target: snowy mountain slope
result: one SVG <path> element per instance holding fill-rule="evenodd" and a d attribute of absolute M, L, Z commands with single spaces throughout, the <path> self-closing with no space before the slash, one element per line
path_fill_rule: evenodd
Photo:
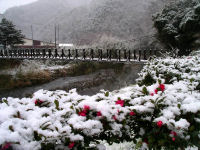
<path fill-rule="evenodd" d="M 52 41 L 54 40 L 54 24 L 59 24 L 60 28 L 60 38 L 59 38 L 61 42 L 72 42 L 78 44 L 86 44 L 91 43 L 97 41 L 103 35 L 105 35 L 113 37 L 117 37 L 121 39 L 130 39 L 130 38 L 143 36 L 154 32 L 152 29 L 152 24 L 151 18 L 152 14 L 161 9 L 163 5 L 167 1 L 153 0 L 122 0 L 92 0 L 94 1 L 87 0 L 83 1 L 77 0 L 74 2 L 61 0 L 57 1 L 40 0 L 29 5 L 13 8 L 9 10 L 5 13 L 5 16 L 13 21 L 23 32 L 27 37 L 31 37 L 31 31 L 30 26 L 33 25 L 34 31 L 34 37 L 41 40 Z"/>

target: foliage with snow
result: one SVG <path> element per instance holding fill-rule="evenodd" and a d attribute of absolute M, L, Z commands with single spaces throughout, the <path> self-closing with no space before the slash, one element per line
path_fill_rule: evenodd
<path fill-rule="evenodd" d="M 170 47 L 176 47 L 180 49 L 182 49 L 182 51 L 180 51 L 180 54 L 184 54 L 188 52 L 184 49 L 197 48 L 199 48 L 200 30 L 199 31 L 200 26 L 199 21 L 200 23 L 200 1 L 198 0 L 179 0 L 177 1 L 172 3 L 165 7 L 161 13 L 159 13 L 153 17 L 154 23 L 154 25 L 158 31 L 160 39 Z"/>
<path fill-rule="evenodd" d="M 117 39 L 125 43 L 127 39 L 139 38 L 143 35 L 149 35 L 154 33 L 153 26 L 152 28 L 153 23 L 151 18 L 152 14 L 158 11 L 166 2 L 173 1 L 171 0 L 104 0 L 55 0 L 39 0 L 34 3 L 9 9 L 5 13 L 6 18 L 12 20 L 23 32 L 27 37 L 31 38 L 30 26 L 33 25 L 34 39 L 45 41 L 54 41 L 54 25 L 59 23 L 59 43 L 72 43 L 76 45 L 92 44 L 96 43 L 103 38 L 107 37 L 108 40 Z M 148 40 L 152 40 L 149 37 Z"/>
<path fill-rule="evenodd" d="M 17 30 L 14 24 L 10 21 L 4 18 L 3 18 L 1 22 L 0 23 L 0 45 L 1 43 L 4 47 L 9 46 L 13 46 L 15 44 L 22 44 L 25 42 L 23 41 L 24 35 L 21 34 L 21 30 Z"/>
<path fill-rule="evenodd" d="M 35 92 L 32 98 L 11 98 L 2 99 L 0 103 L 0 144 L 3 148 L 11 147 L 17 150 L 24 150 L 31 149 L 35 150 L 60 149 L 86 149 L 88 148 L 95 149 L 103 146 L 98 144 L 102 141 L 106 141 L 110 144 L 115 143 L 119 143 L 125 141 L 130 141 L 136 143 L 136 147 L 160 149 L 162 148 L 171 149 L 185 148 L 189 146 L 193 146 L 200 147 L 199 137 L 200 123 L 200 61 L 199 56 L 190 56 L 174 59 L 170 58 L 162 59 L 155 59 L 149 62 L 141 72 L 136 85 L 131 86 L 112 92 L 102 91 L 94 96 L 85 96 L 79 95 L 74 89 L 68 92 L 62 91 L 48 91 L 42 90 Z"/>

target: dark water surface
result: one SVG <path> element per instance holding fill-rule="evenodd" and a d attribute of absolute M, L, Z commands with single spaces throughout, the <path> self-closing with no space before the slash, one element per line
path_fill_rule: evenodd
<path fill-rule="evenodd" d="M 126 64 L 128 65 L 124 65 L 123 69 L 119 72 L 116 73 L 113 69 L 100 70 L 94 73 L 87 75 L 78 76 L 74 77 L 63 77 L 47 83 L 35 86 L 22 88 L 14 89 L 7 91 L 0 91 L 0 97 L 13 97 L 20 98 L 28 96 L 30 96 L 35 92 L 41 89 L 48 90 L 65 90 L 67 91 L 71 89 L 76 88 L 79 93 L 83 95 L 92 95 L 97 93 L 102 89 L 108 90 L 110 91 L 119 89 L 128 85 L 133 84 L 135 83 L 135 79 L 137 79 L 138 75 L 137 75 L 141 70 L 143 68 L 143 64 Z"/>

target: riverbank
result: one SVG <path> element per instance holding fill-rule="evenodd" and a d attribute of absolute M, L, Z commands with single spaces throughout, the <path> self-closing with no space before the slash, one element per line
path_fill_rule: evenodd
<path fill-rule="evenodd" d="M 140 64 L 95 64 L 93 67 L 89 64 L 88 64 L 83 63 L 71 68 L 73 75 L 69 76 L 71 75 L 69 74 L 64 77 L 61 77 L 46 83 L 41 84 L 37 85 L 12 89 L 6 90 L 1 90 L 0 93 L 0 97 L 20 97 L 18 98 L 27 97 L 31 97 L 33 93 L 41 89 L 48 90 L 63 90 L 67 91 L 71 89 L 76 88 L 78 92 L 79 93 L 85 95 L 92 95 L 97 93 L 102 89 L 111 91 L 114 90 L 119 89 L 128 85 L 136 83 L 135 82 L 135 80 L 138 76 L 138 72 L 140 72 L 144 65 Z M 101 69 L 104 68 L 106 69 Z M 89 71 L 87 70 L 90 69 Z"/>
<path fill-rule="evenodd" d="M 57 61 L 46 61 L 26 60 L 22 61 L 18 60 L 0 60 L 1 67 L 0 72 L 0 91 L 5 90 L 9 90 L 19 88 L 29 87 L 32 86 L 39 85 L 50 82 L 56 79 L 63 77 L 71 77 L 89 74 L 101 69 L 106 69 L 113 68 L 117 70 L 121 68 L 122 68 L 123 64 L 103 63 L 78 62 L 68 63 L 69 62 Z"/>

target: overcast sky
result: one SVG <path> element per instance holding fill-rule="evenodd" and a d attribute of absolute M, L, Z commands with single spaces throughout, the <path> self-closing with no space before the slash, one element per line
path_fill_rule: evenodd
<path fill-rule="evenodd" d="M 6 9 L 7 10 L 9 8 L 16 6 L 18 6 L 30 3 L 38 0 L 0 0 L 0 13 L 4 13 Z"/>

